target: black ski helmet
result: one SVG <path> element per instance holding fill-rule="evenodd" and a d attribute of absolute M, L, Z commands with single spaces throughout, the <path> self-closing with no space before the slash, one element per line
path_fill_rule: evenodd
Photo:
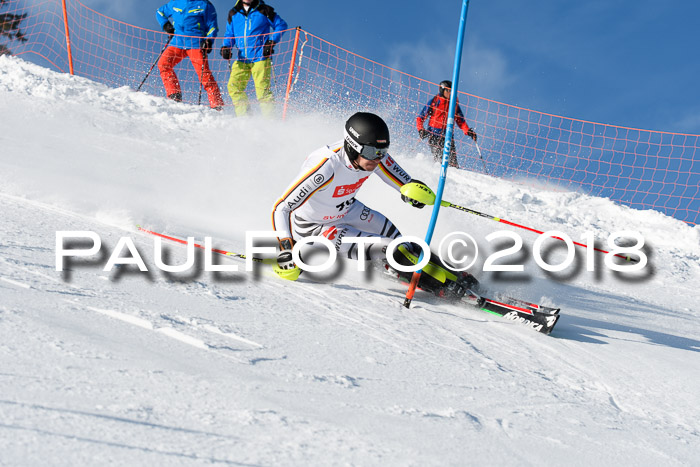
<path fill-rule="evenodd" d="M 358 112 L 353 115 L 346 121 L 344 134 L 345 150 L 349 158 L 352 162 L 361 154 L 368 159 L 377 159 L 381 152 L 382 156 L 390 145 L 389 131 L 388 127 L 382 118 L 372 113 Z"/>
<path fill-rule="evenodd" d="M 440 96 L 444 96 L 444 93 L 445 89 L 452 89 L 452 82 L 449 80 L 444 80 L 439 84 L 440 92 Z"/>

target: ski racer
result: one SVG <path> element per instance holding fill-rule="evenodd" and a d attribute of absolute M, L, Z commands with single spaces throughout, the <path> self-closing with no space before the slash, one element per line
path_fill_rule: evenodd
<path fill-rule="evenodd" d="M 387 217 L 357 200 L 355 196 L 366 180 L 374 174 L 397 191 L 407 183 L 423 184 L 409 175 L 388 153 L 390 143 L 389 130 L 382 118 L 374 114 L 361 112 L 353 115 L 346 122 L 343 140 L 315 151 L 306 158 L 299 173 L 274 206 L 272 217 L 273 228 L 278 233 L 279 247 L 276 272 L 282 277 L 295 281 L 301 271 L 293 262 L 292 249 L 297 238 L 312 236 L 322 236 L 331 241 L 340 257 L 358 260 L 358 243 L 341 242 L 344 237 L 380 237 L 380 242 L 364 246 L 364 258 L 369 261 L 386 258 L 387 245 L 402 234 Z M 451 270 L 433 255 L 417 286 L 441 296 L 460 297 L 477 282 L 471 275 Z M 404 242 L 395 250 L 394 257 L 397 263 L 408 266 L 418 262 L 419 246 Z M 403 194 L 401 199 L 417 208 L 422 208 L 426 205 Z M 412 273 L 393 271 L 405 280 L 410 280 Z"/>
<path fill-rule="evenodd" d="M 439 83 L 439 90 L 438 94 L 431 98 L 421 111 L 416 119 L 416 123 L 419 135 L 422 140 L 428 138 L 428 142 L 435 161 L 441 161 L 446 136 L 447 116 L 452 85 L 451 81 L 446 80 Z M 467 125 L 463 114 L 459 106 L 458 100 L 456 100 L 455 122 L 464 133 L 476 142 L 477 138 L 476 132 Z M 449 157 L 449 165 L 452 167 L 458 167 L 456 155 L 456 150 L 453 137 L 451 143 L 451 147 Z M 428 118 L 427 129 L 424 128 L 424 122 Z"/>
<path fill-rule="evenodd" d="M 217 16 L 214 6 L 207 0 L 172 0 L 157 9 L 156 18 L 163 30 L 174 37 L 158 61 L 158 67 L 168 98 L 178 102 L 182 102 L 182 94 L 180 84 L 174 69 L 185 57 L 189 58 L 207 94 L 211 108 L 222 111 L 224 105 L 218 85 L 215 80 L 209 66 L 207 56 L 212 50 L 213 41 L 218 33 Z"/>

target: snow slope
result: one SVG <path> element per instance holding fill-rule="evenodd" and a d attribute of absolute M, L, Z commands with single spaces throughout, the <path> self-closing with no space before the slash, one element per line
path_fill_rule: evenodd
<path fill-rule="evenodd" d="M 500 229 L 521 234 L 526 248 L 512 259 L 525 261 L 525 273 L 477 274 L 489 288 L 562 307 L 562 316 L 552 336 L 545 336 L 473 309 L 446 304 L 419 292 L 410 311 L 400 307 L 406 288 L 375 273 L 360 274 L 353 263 L 332 277 L 302 277 L 296 283 L 281 281 L 265 267 L 250 273 L 208 273 L 200 267 L 189 273 L 167 274 L 154 268 L 154 239 L 135 230 L 136 223 L 174 235 L 213 236 L 216 246 L 243 252 L 245 231 L 269 229 L 269 209 L 312 149 L 339 139 L 345 114 L 332 121 L 309 116 L 285 122 L 243 119 L 54 73 L 14 58 L 0 58 L 0 465 L 202 465 L 694 465 L 700 457 L 700 290 L 700 230 L 652 211 L 637 211 L 579 193 L 557 193 L 455 170 L 450 172 L 444 199 L 541 230 L 562 230 L 576 240 L 586 231 L 603 241 L 614 231 L 637 230 L 644 236 L 651 263 L 639 274 L 615 274 L 598 259 L 589 273 L 580 251 L 575 264 L 561 273 L 546 274 L 530 259 L 536 235 L 451 209 L 441 210 L 435 241 L 456 230 L 471 233 L 485 252 L 495 249 L 484 237 Z M 367 183 L 358 198 L 389 215 L 406 235 L 424 236 L 430 214 L 404 205 L 390 189 L 376 181 Z M 56 272 L 55 231 L 94 230 L 105 244 L 100 256 L 71 262 L 66 271 Z M 120 237 L 131 237 L 150 270 L 146 274 L 131 266 L 101 271 Z M 393 154 L 411 174 L 436 188 L 438 169 L 424 154 Z M 183 246 L 164 243 L 170 264 L 183 264 L 187 252 Z M 562 260 L 563 248 L 549 251 L 552 264 Z M 227 258 L 216 258 L 228 265 L 245 263 Z"/>

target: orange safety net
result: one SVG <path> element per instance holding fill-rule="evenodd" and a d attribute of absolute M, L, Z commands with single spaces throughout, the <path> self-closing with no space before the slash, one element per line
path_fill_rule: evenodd
<path fill-rule="evenodd" d="M 468 124 L 477 131 L 481 155 L 472 140 L 455 127 L 457 157 L 460 168 L 512 180 L 532 180 L 555 189 L 580 190 L 639 209 L 654 209 L 692 224 L 700 223 L 700 174 L 699 135 L 672 133 L 622 127 L 579 120 L 530 110 L 460 92 L 458 98 Z M 308 112 L 347 116 L 356 111 L 374 111 L 386 119 L 392 132 L 392 147 L 401 151 L 429 153 L 427 143 L 419 139 L 415 122 L 417 114 L 437 92 L 438 85 L 362 57 L 302 30 L 293 29 L 285 32 L 280 43 L 274 47 L 272 88 L 280 114 L 289 115 Z M 78 0 L 66 0 L 66 14 L 74 73 L 112 87 L 126 86 L 143 91 L 158 96 L 166 96 L 157 67 L 144 79 L 166 44 L 167 34 L 130 25 L 108 17 L 85 6 Z M 6 0 L 0 13 L 27 14 L 21 25 L 27 42 L 9 40 L 8 46 L 15 55 L 68 73 L 70 67 L 61 0 Z M 219 56 L 225 24 L 225 12 L 219 12 L 220 32 L 208 62 L 227 106 L 232 106 L 226 88 L 231 64 Z M 186 58 L 175 70 L 180 81 L 184 102 L 194 104 L 200 101 L 200 82 L 193 67 Z M 247 90 L 254 103 L 254 87 L 251 79 Z M 204 92 L 202 104 L 208 103 Z"/>

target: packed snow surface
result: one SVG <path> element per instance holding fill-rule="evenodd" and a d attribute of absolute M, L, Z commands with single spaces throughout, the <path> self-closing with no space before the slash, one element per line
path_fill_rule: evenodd
<path fill-rule="evenodd" d="M 585 250 L 577 248 L 575 263 L 562 272 L 548 273 L 534 262 L 536 234 L 452 209 L 442 207 L 433 245 L 453 232 L 467 232 L 477 240 L 481 253 L 472 270 L 489 289 L 561 308 L 562 317 L 550 337 L 465 305 L 448 304 L 419 291 L 410 310 L 402 307 L 406 287 L 373 269 L 361 274 L 354 262 L 332 275 L 304 275 L 296 282 L 282 281 L 266 265 L 246 273 L 244 261 L 218 256 L 217 265 L 239 265 L 239 272 L 204 272 L 200 253 L 196 267 L 184 273 L 165 273 L 156 267 L 154 237 L 138 231 L 136 225 L 180 237 L 212 238 L 216 247 L 244 253 L 246 232 L 269 230 L 271 208 L 311 150 L 341 139 L 344 115 L 295 116 L 284 122 L 235 117 L 229 109 L 224 114 L 49 71 L 15 58 L 0 58 L 0 465 L 421 465 L 698 465 L 700 448 L 700 229 L 652 211 L 637 211 L 583 193 L 544 191 L 530 181 L 506 181 L 466 171 L 449 170 L 445 200 L 537 229 L 560 231 L 581 242 L 587 232 L 605 249 L 612 232 L 636 231 L 644 238 L 649 264 L 638 273 L 612 271 L 597 252 L 589 270 Z M 401 202 L 397 193 L 378 180 L 367 182 L 357 198 L 389 216 L 405 235 L 425 236 L 431 208 L 419 211 Z M 65 271 L 56 271 L 57 231 L 91 231 L 101 238 L 102 252 L 91 257 L 65 260 Z M 439 169 L 416 142 L 395 142 L 393 155 L 410 174 L 436 189 Z M 523 249 L 495 263 L 524 263 L 524 272 L 490 273 L 481 271 L 487 256 L 513 244 L 504 238 L 486 241 L 488 234 L 509 230 L 523 239 Z M 129 264 L 102 271 L 122 236 L 131 239 L 149 272 Z M 187 258 L 186 246 L 163 241 L 163 256 L 168 264 L 183 264 Z M 551 265 L 564 261 L 567 247 L 551 239 L 543 255 Z"/>

